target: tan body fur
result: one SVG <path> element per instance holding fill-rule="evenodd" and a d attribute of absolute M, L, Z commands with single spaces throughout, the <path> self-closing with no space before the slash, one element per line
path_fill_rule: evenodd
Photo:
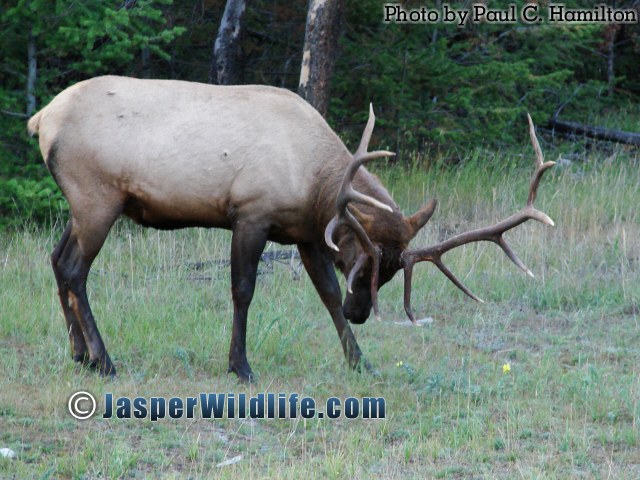
<path fill-rule="evenodd" d="M 315 109 L 295 94 L 282 89 L 263 86 L 217 86 L 170 80 L 145 80 L 108 76 L 83 81 L 63 91 L 29 121 L 29 132 L 38 134 L 44 160 L 70 204 L 71 219 L 52 257 L 75 359 L 98 367 L 103 374 L 114 371 L 94 322 L 84 290 L 90 265 L 100 249 L 113 222 L 123 213 L 143 225 L 166 229 L 199 226 L 233 229 L 232 252 L 232 291 L 234 298 L 234 327 L 229 368 L 245 379 L 252 377 L 244 352 L 247 310 L 253 294 L 257 261 L 267 239 L 298 245 L 303 261 L 334 321 L 350 364 L 357 364 L 361 354 L 340 307 L 341 293 L 331 265 L 333 261 L 347 275 L 362 248 L 347 227 L 335 233 L 342 252 L 332 254 L 323 241 L 323 231 L 335 213 L 336 197 L 352 155 Z M 393 207 L 391 212 L 376 212 L 369 206 L 362 207 L 363 220 L 377 218 L 365 223 L 370 237 L 393 255 L 388 257 L 389 279 L 399 267 L 398 258 L 416 229 L 416 218 L 405 219 L 378 179 L 361 167 L 353 182 L 361 191 Z M 371 307 L 367 299 L 350 301 L 359 311 L 352 314 L 364 322 Z"/>
<path fill-rule="evenodd" d="M 415 323 L 410 299 L 413 266 L 418 262 L 431 261 L 461 290 L 478 300 L 445 265 L 441 256 L 460 245 L 486 240 L 497 244 L 520 269 L 531 274 L 508 245 L 502 234 L 531 219 L 553 226 L 552 220 L 533 206 L 542 175 L 555 162 L 545 162 L 529 116 L 530 135 L 537 157 L 526 207 L 495 225 L 464 232 L 431 247 L 409 250 L 408 243 L 432 216 L 437 203 L 433 200 L 406 219 L 378 179 L 361 166 L 370 160 L 394 155 L 385 151 L 367 151 L 375 121 L 372 107 L 358 150 L 352 155 L 319 114 L 301 98 L 285 90 L 261 86 L 224 87 L 177 81 L 142 80 L 120 77 L 98 77 L 67 88 L 27 123 L 31 134 L 38 133 L 44 161 L 70 204 L 71 218 L 51 256 L 74 360 L 98 369 L 103 376 L 116 373 L 100 335 L 87 298 L 86 281 L 91 266 L 115 220 L 124 213 L 143 225 L 166 229 L 199 226 L 231 229 L 231 284 L 234 312 L 228 370 L 247 382 L 253 375 L 246 356 L 247 315 L 255 287 L 258 262 L 268 239 L 297 245 L 303 264 L 334 323 L 350 367 L 368 366 L 347 321 L 365 323 L 372 308 L 378 316 L 377 291 L 402 268 L 404 275 L 406 315 Z M 344 304 L 334 265 L 348 278 Z"/>
<path fill-rule="evenodd" d="M 198 226 L 231 228 L 234 218 L 269 217 L 274 239 L 289 243 L 310 241 L 316 229 L 325 219 L 311 216 L 322 192 L 317 180 L 337 175 L 338 182 L 351 154 L 318 113 L 298 96 L 285 90 L 262 86 L 223 87 L 177 81 L 141 80 L 119 77 L 99 77 L 75 85 L 64 91 L 30 121 L 30 130 L 38 131 L 43 155 L 47 160 L 52 146 L 56 144 L 53 172 L 67 198 L 80 196 L 88 200 L 102 195 L 124 196 L 124 212 L 143 224 L 163 228 Z M 329 203 L 319 207 L 328 210 L 334 207 Z M 327 221 L 334 212 L 326 211 Z"/>

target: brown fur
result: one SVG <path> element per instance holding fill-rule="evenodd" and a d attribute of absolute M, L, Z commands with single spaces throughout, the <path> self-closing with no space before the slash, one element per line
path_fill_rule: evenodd
<path fill-rule="evenodd" d="M 267 240 L 298 245 L 309 273 L 333 319 L 350 365 L 358 365 L 361 353 L 338 305 L 342 299 L 331 265 L 332 260 L 347 274 L 363 248 L 346 227 L 336 233 L 344 249 L 333 255 L 323 242 L 323 231 L 334 214 L 337 191 L 352 156 L 334 132 L 311 106 L 287 90 L 261 86 L 217 86 L 177 81 L 143 80 L 106 76 L 81 82 L 60 93 L 53 101 L 28 121 L 29 133 L 39 135 L 40 150 L 50 171 L 70 204 L 71 220 L 52 258 L 75 359 L 96 367 L 103 374 L 115 373 L 86 298 L 86 276 L 114 221 L 123 213 L 144 226 L 167 229 L 197 226 L 232 229 L 232 292 L 234 303 L 234 324 L 229 361 L 230 369 L 246 380 L 253 375 L 246 358 L 245 344 L 247 311 L 252 298 L 258 258 Z M 385 283 L 400 266 L 400 253 L 423 224 L 423 214 L 406 219 L 378 179 L 362 167 L 353 182 L 358 190 L 392 207 L 393 212 L 380 212 L 364 206 L 361 213 L 369 237 L 383 250 L 381 282 Z M 368 317 L 367 298 L 362 299 L 362 310 Z"/>

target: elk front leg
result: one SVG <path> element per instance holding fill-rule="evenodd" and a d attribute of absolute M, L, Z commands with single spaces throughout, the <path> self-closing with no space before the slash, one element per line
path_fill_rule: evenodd
<path fill-rule="evenodd" d="M 314 243 L 298 245 L 302 261 L 320 297 L 331 316 L 339 337 L 345 356 L 350 367 L 355 369 L 363 367 L 369 371 L 374 371 L 369 363 L 365 360 L 354 335 L 343 313 L 342 304 L 342 296 L 338 280 L 329 255 L 324 248 Z"/>
<path fill-rule="evenodd" d="M 250 221 L 237 221 L 233 229 L 231 251 L 231 285 L 234 310 L 232 336 L 229 354 L 229 363 L 228 372 L 234 372 L 242 382 L 251 382 L 254 376 L 247 359 L 246 352 L 246 334 L 248 310 L 254 294 L 258 264 L 267 239 L 268 229 Z"/>

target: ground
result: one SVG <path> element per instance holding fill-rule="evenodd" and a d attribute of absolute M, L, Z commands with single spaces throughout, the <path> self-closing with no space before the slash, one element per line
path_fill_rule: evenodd
<path fill-rule="evenodd" d="M 419 318 L 433 318 L 420 328 L 403 325 L 401 274 L 379 292 L 383 322 L 373 319 L 353 329 L 366 356 L 379 372 L 378 376 L 348 370 L 332 322 L 298 263 L 263 265 L 250 315 L 248 341 L 249 359 L 259 380 L 247 387 L 226 373 L 232 314 L 228 268 L 229 234 L 199 229 L 171 232 L 148 231 L 119 221 L 96 262 L 89 281 L 90 301 L 119 376 L 104 380 L 72 363 L 48 256 L 63 229 L 60 221 L 49 227 L 30 227 L 0 234 L 0 446 L 15 450 L 17 459 L 0 459 L 0 478 L 559 478 L 640 478 L 639 402 L 640 398 L 640 177 L 634 152 L 592 153 L 554 170 L 540 187 L 537 205 L 556 221 L 557 228 L 528 223 L 508 235 L 510 243 L 537 277 L 530 279 L 511 264 L 494 245 L 469 246 L 444 260 L 486 304 L 475 303 L 459 292 L 431 265 L 416 266 L 413 302 Z M 441 201 L 438 210 L 415 244 L 426 244 L 471 227 L 494 222 L 519 208 L 526 198 L 531 153 L 524 149 L 521 155 L 506 156 L 505 167 L 495 169 L 499 157 L 478 153 L 463 167 L 383 168 L 379 175 L 407 214 L 434 195 Z M 101 412 L 105 392 L 118 396 L 193 396 L 206 393 L 297 393 L 324 402 L 328 397 L 384 397 L 387 419 L 274 419 L 174 420 L 102 419 L 100 414 L 87 421 L 74 420 L 67 411 L 67 400 L 77 390 L 86 390 L 98 397 Z M 236 464 L 216 466 L 241 455 Z M 284 247 L 269 244 L 270 252 Z"/>

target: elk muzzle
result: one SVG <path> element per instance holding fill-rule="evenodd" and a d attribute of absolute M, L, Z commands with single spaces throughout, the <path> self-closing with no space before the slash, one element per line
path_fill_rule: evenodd
<path fill-rule="evenodd" d="M 347 293 L 345 299 L 343 306 L 343 314 L 347 320 L 354 324 L 364 324 L 367 320 L 370 314 L 372 307 L 372 303 L 368 284 L 355 286 L 353 293 Z"/>

